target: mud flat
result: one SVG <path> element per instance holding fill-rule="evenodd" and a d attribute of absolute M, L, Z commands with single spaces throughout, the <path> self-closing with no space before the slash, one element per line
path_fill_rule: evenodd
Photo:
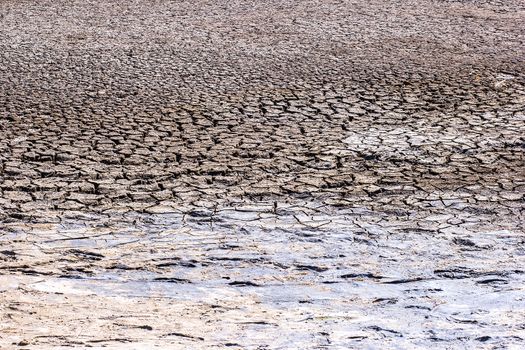
<path fill-rule="evenodd" d="M 525 5 L 520 1 L 402 1 L 125 1 L 1 1 L 0 6 L 0 348 L 53 349 L 79 347 L 114 349 L 184 348 L 295 349 L 429 348 L 520 349 L 525 342 L 525 135 Z"/>

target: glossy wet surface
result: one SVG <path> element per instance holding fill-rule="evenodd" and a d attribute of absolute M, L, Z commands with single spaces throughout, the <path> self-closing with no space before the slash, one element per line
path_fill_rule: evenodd
<path fill-rule="evenodd" d="M 120 2 L 3 1 L 0 5 L 0 347 L 36 349 L 82 347 L 122 349 L 177 348 L 317 349 L 380 348 L 522 348 L 525 337 L 525 235 L 524 222 L 525 168 L 525 70 L 523 49 L 525 8 L 520 1 L 312 1 Z"/>

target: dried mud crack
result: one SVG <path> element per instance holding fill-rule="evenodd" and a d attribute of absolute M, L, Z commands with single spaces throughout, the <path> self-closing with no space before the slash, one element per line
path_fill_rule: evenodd
<path fill-rule="evenodd" d="M 429 348 L 520 349 L 525 343 L 525 5 L 518 0 L 268 1 L 8 1 L 0 1 L 0 348 L 48 349 L 78 347 L 114 349 L 186 348 L 293 349 Z"/>

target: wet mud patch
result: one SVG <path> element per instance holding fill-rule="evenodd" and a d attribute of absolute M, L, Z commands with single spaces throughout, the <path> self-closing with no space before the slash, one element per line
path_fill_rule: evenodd
<path fill-rule="evenodd" d="M 459 225 L 424 231 L 416 229 L 435 219 L 424 212 L 411 214 L 410 218 L 358 208 L 343 209 L 306 203 L 283 206 L 280 215 L 271 212 L 271 203 L 253 203 L 245 207 L 217 208 L 215 222 L 186 220 L 186 214 L 126 214 L 127 220 L 101 218 L 85 222 L 67 220 L 59 225 L 9 224 L 11 235 L 0 237 L 7 258 L 2 267 L 2 304 L 7 311 L 4 317 L 4 345 L 26 342 L 37 347 L 98 343 L 117 348 L 122 342 L 152 347 L 161 344 L 198 347 L 222 347 L 235 342 L 249 348 L 264 345 L 272 348 L 291 347 L 300 342 L 317 346 L 355 347 L 394 344 L 398 346 L 443 347 L 495 345 L 516 346 L 524 339 L 522 320 L 525 315 L 524 272 L 516 267 L 525 263 L 522 245 L 523 233 L 518 227 L 490 220 L 491 224 L 467 213 L 458 214 L 464 222 L 470 222 L 468 232 Z M 477 230 L 476 241 L 491 242 L 488 248 L 474 249 L 472 244 L 460 244 L 471 230 Z M 41 327 L 46 327 L 61 337 L 39 337 Z M 328 216 L 329 223 L 311 230 L 310 225 Z M 250 215 L 266 211 L 268 216 L 253 221 Z M 75 327 L 87 323 L 93 324 L 79 333 Z M 15 330 L 16 326 L 26 329 L 23 338 Z M 269 331 L 281 334 L 276 338 L 267 337 Z M 105 338 L 95 339 L 98 334 L 108 334 Z"/>

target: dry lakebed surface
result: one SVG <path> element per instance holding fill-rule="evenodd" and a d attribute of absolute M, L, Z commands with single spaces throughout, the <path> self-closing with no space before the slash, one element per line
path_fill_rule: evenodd
<path fill-rule="evenodd" d="M 193 0 L 0 0 L 0 349 L 525 349 L 525 2 L 520 0 Z"/>

